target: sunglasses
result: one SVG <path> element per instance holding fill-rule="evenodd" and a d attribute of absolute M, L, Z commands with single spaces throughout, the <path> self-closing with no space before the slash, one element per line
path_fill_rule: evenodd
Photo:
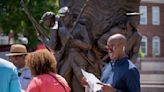
<path fill-rule="evenodd" d="M 106 48 L 110 54 L 111 53 L 114 51 L 114 46 L 112 45 L 107 45 Z"/>

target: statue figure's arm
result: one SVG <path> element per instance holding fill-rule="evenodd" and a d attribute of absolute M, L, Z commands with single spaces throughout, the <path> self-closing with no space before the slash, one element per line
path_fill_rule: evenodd
<path fill-rule="evenodd" d="M 80 35 L 82 37 L 82 39 L 73 39 L 72 44 L 81 49 L 88 50 L 91 49 L 90 39 L 89 39 L 88 33 L 86 29 L 85 26 L 82 25 L 81 24 L 76 25 L 79 26 L 80 29 Z M 79 29 L 77 29 L 78 31 Z M 76 30 L 76 28 L 75 29 Z M 78 28 L 78 27 L 77 28 Z"/>
<path fill-rule="evenodd" d="M 57 31 L 59 30 L 55 29 L 51 29 L 50 32 L 50 39 L 49 44 L 51 48 L 51 49 L 55 50 L 58 42 L 57 41 L 58 37 L 57 39 Z"/>
<path fill-rule="evenodd" d="M 138 56 L 138 54 L 139 50 L 142 37 L 138 32 L 135 32 L 134 34 L 135 42 L 132 52 L 133 54 L 131 58 L 130 58 L 133 63 L 135 63 Z"/>
<path fill-rule="evenodd" d="M 107 43 L 106 43 L 108 38 L 110 34 L 110 32 L 105 33 L 102 37 L 101 35 L 100 39 L 96 42 L 98 43 L 98 46 L 101 50 L 106 52 L 107 51 L 106 48 L 105 48 Z"/>

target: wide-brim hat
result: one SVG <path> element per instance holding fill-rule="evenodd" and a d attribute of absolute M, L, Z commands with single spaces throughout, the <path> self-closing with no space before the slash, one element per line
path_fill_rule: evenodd
<path fill-rule="evenodd" d="M 15 44 L 11 46 L 10 49 L 10 53 L 6 54 L 6 56 L 11 56 L 22 55 L 26 55 L 27 53 L 27 51 L 26 46 L 25 46 L 21 44 Z"/>
<path fill-rule="evenodd" d="M 127 16 L 139 16 L 144 14 L 137 12 L 132 12 L 130 13 L 126 13 Z"/>

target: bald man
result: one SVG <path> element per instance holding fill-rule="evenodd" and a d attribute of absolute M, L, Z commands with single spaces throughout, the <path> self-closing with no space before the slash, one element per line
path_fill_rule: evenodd
<path fill-rule="evenodd" d="M 107 41 L 107 45 L 106 48 L 108 49 L 109 57 L 111 58 L 111 62 L 104 67 L 104 71 L 102 73 L 101 80 L 103 82 L 98 84 L 103 85 L 102 90 L 104 92 L 140 92 L 140 78 L 139 73 L 136 67 L 128 58 L 125 52 L 126 41 L 126 37 L 121 34 L 115 34 L 111 36 L 110 36 Z"/>

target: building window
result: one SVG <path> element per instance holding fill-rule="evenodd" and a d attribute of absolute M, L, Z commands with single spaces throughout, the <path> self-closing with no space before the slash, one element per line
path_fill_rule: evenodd
<path fill-rule="evenodd" d="M 140 51 L 141 49 L 141 51 L 144 55 L 145 57 L 147 54 L 147 37 L 145 36 L 143 36 L 141 42 Z"/>
<path fill-rule="evenodd" d="M 153 56 L 157 56 L 160 55 L 160 37 L 156 36 L 154 36 L 152 40 L 152 49 L 153 53 L 152 51 L 153 55 Z"/>
<path fill-rule="evenodd" d="M 158 6 L 153 6 L 152 9 L 152 24 L 155 25 L 159 25 L 160 23 L 160 10 Z"/>
<path fill-rule="evenodd" d="M 139 8 L 140 12 L 142 15 L 140 17 L 140 24 L 145 25 L 147 24 L 147 6 L 140 6 Z"/>

